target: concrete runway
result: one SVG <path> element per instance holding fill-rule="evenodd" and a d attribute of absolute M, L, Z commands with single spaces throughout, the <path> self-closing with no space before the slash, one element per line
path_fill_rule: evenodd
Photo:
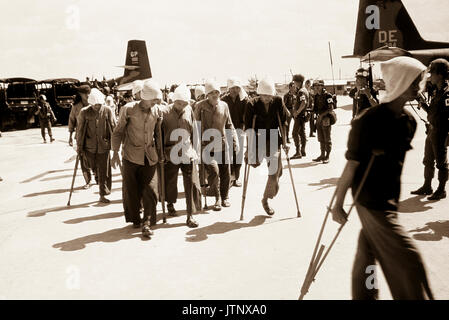
<path fill-rule="evenodd" d="M 176 205 L 181 216 L 169 219 L 163 224 L 158 206 L 158 224 L 151 240 L 142 239 L 140 230 L 125 223 L 121 199 L 121 177 L 118 170 L 113 170 L 113 186 L 110 205 L 98 204 L 98 185 L 86 190 L 80 189 L 84 182 L 79 169 L 70 207 L 66 207 L 74 165 L 75 151 L 67 145 L 68 131 L 66 127 L 53 128 L 56 142 L 43 144 L 39 129 L 5 132 L 0 140 L 0 218 L 0 299 L 271 299 L 297 299 L 326 209 L 345 163 L 344 155 L 351 116 L 351 101 L 346 97 L 339 97 L 338 122 L 333 127 L 333 148 L 330 164 L 317 164 L 310 161 L 319 154 L 319 145 L 316 138 L 309 138 L 306 158 L 291 161 L 302 214 L 302 218 L 296 218 L 296 210 L 286 160 L 278 197 L 270 203 L 277 213 L 271 218 L 265 214 L 260 202 L 266 182 L 266 164 L 251 170 L 244 221 L 239 221 L 242 188 L 232 188 L 230 192 L 231 207 L 218 212 L 198 213 L 195 218 L 201 225 L 196 229 L 189 229 L 185 224 L 185 204 L 182 194 Z M 410 195 L 410 191 L 420 186 L 423 181 L 422 157 L 425 136 L 423 123 L 418 120 L 418 130 L 413 141 L 414 149 L 407 154 L 402 180 L 400 221 L 419 249 L 425 263 L 433 292 L 437 299 L 449 299 L 449 276 L 446 269 L 449 264 L 449 199 L 431 203 L 424 197 Z M 305 299 L 351 299 L 351 272 L 360 225 L 357 215 L 354 211 Z M 388 287 L 379 268 L 380 299 L 392 299 Z M 330 239 L 339 225 L 330 220 L 324 239 Z M 352 201 L 349 194 L 346 200 L 348 207 Z"/>

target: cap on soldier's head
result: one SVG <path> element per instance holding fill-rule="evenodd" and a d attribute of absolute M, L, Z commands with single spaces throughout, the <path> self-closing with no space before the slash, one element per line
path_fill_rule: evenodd
<path fill-rule="evenodd" d="M 292 88 L 294 86 L 294 82 L 293 81 L 289 83 L 289 88 Z"/>
<path fill-rule="evenodd" d="M 359 68 L 356 72 L 356 78 L 368 78 L 369 74 L 369 71 L 363 68 Z"/>
<path fill-rule="evenodd" d="M 446 59 L 440 58 L 431 62 L 429 70 L 430 70 L 430 73 L 434 73 L 443 75 L 446 80 L 449 76 L 449 63 Z"/>
<path fill-rule="evenodd" d="M 46 101 L 47 99 L 45 95 L 43 94 L 42 93 L 39 97 L 40 100 L 42 100 Z"/>
<path fill-rule="evenodd" d="M 292 80 L 295 82 L 302 82 L 300 83 L 304 82 L 305 77 L 301 74 L 294 74 Z"/>
<path fill-rule="evenodd" d="M 318 85 L 324 86 L 324 80 L 320 79 L 316 79 L 313 84 L 316 86 L 320 86 Z"/>

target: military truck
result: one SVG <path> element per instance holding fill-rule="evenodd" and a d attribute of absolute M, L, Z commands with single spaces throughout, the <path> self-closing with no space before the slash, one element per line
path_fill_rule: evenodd
<path fill-rule="evenodd" d="M 25 78 L 7 78 L 5 79 L 0 79 L 0 130 L 5 131 L 9 129 L 25 129 L 37 124 L 36 123 L 36 118 L 34 113 L 37 109 L 37 97 L 36 80 Z"/>
<path fill-rule="evenodd" d="M 70 112 L 73 105 L 76 94 L 76 87 L 80 85 L 80 81 L 76 79 L 70 78 L 60 78 L 56 79 L 50 79 L 39 81 L 37 85 L 38 90 L 40 94 L 44 94 L 47 98 L 47 100 L 51 106 L 59 124 L 67 125 Z"/>

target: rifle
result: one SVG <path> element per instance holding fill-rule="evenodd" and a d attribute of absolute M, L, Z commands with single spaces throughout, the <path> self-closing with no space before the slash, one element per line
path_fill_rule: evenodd
<path fill-rule="evenodd" d="M 278 110 L 277 112 L 277 116 L 282 142 L 283 148 L 286 155 L 288 166 L 291 182 L 295 199 L 295 201 L 297 209 L 297 218 L 301 217 L 300 211 L 299 209 L 298 200 L 294 183 L 292 171 L 291 169 L 290 158 L 287 151 L 285 137 L 283 127 L 280 119 L 279 112 Z"/>
<path fill-rule="evenodd" d="M 165 200 L 165 170 L 164 166 L 165 158 L 163 143 L 162 136 L 162 117 L 160 117 L 159 116 L 157 125 L 158 127 L 158 133 L 159 137 L 158 137 L 160 149 L 160 158 L 159 156 L 160 171 L 161 175 L 160 178 L 161 184 L 160 182 L 161 192 L 160 201 L 161 201 L 163 213 L 163 223 L 166 223 L 166 219 Z"/>
<path fill-rule="evenodd" d="M 333 87 L 333 92 L 334 96 L 336 94 L 335 83 L 334 75 L 333 62 L 331 50 L 331 46 L 330 41 L 328 42 L 329 50 L 330 60 L 332 73 Z"/>
<path fill-rule="evenodd" d="M 241 211 L 240 220 L 243 220 L 244 214 L 244 209 L 248 184 L 249 174 L 250 170 L 249 159 L 249 150 L 252 143 L 250 144 L 249 138 L 247 135 L 247 161 L 245 162 L 244 177 L 244 182 L 242 198 Z M 254 130 L 255 125 L 256 115 L 254 115 L 252 121 L 252 129 Z"/>

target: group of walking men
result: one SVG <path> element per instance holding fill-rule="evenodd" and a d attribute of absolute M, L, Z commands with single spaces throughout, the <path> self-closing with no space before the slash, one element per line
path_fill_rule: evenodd
<path fill-rule="evenodd" d="M 229 207 L 229 187 L 241 185 L 239 179 L 242 160 L 256 168 L 265 159 L 269 168 L 268 178 L 261 204 L 268 215 L 275 214 L 268 201 L 276 196 L 279 190 L 279 179 L 282 174 L 281 147 L 289 154 L 285 140 L 290 120 L 294 119 L 293 138 L 296 149 L 294 159 L 306 156 L 305 122 L 309 120 L 305 112 L 312 112 L 317 115 L 316 126 L 322 154 L 313 161 L 328 162 L 331 150 L 330 127 L 336 122 L 335 101 L 320 79 L 313 84 L 314 96 L 312 100 L 302 75 L 295 75 L 289 91 L 283 98 L 277 96 L 274 83 L 267 79 L 259 81 L 256 98 L 248 99 L 238 79 L 233 78 L 228 81 L 229 92 L 220 99 L 220 87 L 213 81 L 208 81 L 203 88 L 195 89 L 195 100 L 191 99 L 190 90 L 184 85 L 178 86 L 171 97 L 173 104 L 163 104 L 160 86 L 153 80 L 136 83 L 133 90 L 136 100 L 123 106 L 117 122 L 105 103 L 102 94 L 95 89 L 80 88 L 80 94 L 85 97 L 71 111 L 83 106 L 76 118 L 77 146 L 79 155 L 88 159 L 85 170 L 95 168 L 100 189 L 100 201 L 108 202 L 104 195 L 111 191 L 106 179 L 110 176 L 109 164 L 121 167 L 123 181 L 123 204 L 126 221 L 141 229 L 144 237 L 151 237 L 156 220 L 156 206 L 158 201 L 167 201 L 169 215 L 177 215 L 174 206 L 178 198 L 177 181 L 178 171 L 182 171 L 187 211 L 187 225 L 193 228 L 199 226 L 191 215 L 201 208 L 201 194 L 216 198 L 212 209 L 218 211 L 223 207 Z M 357 110 L 348 139 L 347 163 L 337 186 L 335 201 L 331 209 L 334 221 L 343 224 L 348 220 L 343 205 L 347 190 L 351 187 L 362 226 L 353 271 L 353 297 L 357 299 L 377 298 L 377 290 L 366 287 L 366 269 L 377 260 L 381 265 L 394 298 L 403 299 L 433 298 L 420 255 L 397 221 L 397 212 L 403 163 L 416 129 L 416 121 L 404 108 L 407 102 L 414 100 L 423 81 L 426 67 L 413 58 L 399 57 L 383 63 L 381 67 L 387 91 L 379 105 L 375 105 L 373 94 L 360 86 L 357 98 L 370 106 Z M 425 181 L 423 186 L 412 193 L 430 195 L 433 200 L 444 199 L 447 176 L 447 138 L 449 126 L 449 63 L 441 59 L 433 61 L 429 69 L 431 82 L 435 85 L 430 104 L 420 103 L 428 113 L 429 129 L 425 150 Z M 431 185 L 436 161 L 440 186 L 434 194 Z M 248 129 L 254 130 L 254 140 L 250 145 Z M 247 152 L 243 152 L 245 136 L 247 137 Z M 110 148 L 114 155 L 109 159 Z M 69 126 L 72 135 L 74 127 Z M 140 212 L 143 206 L 143 218 Z"/>

